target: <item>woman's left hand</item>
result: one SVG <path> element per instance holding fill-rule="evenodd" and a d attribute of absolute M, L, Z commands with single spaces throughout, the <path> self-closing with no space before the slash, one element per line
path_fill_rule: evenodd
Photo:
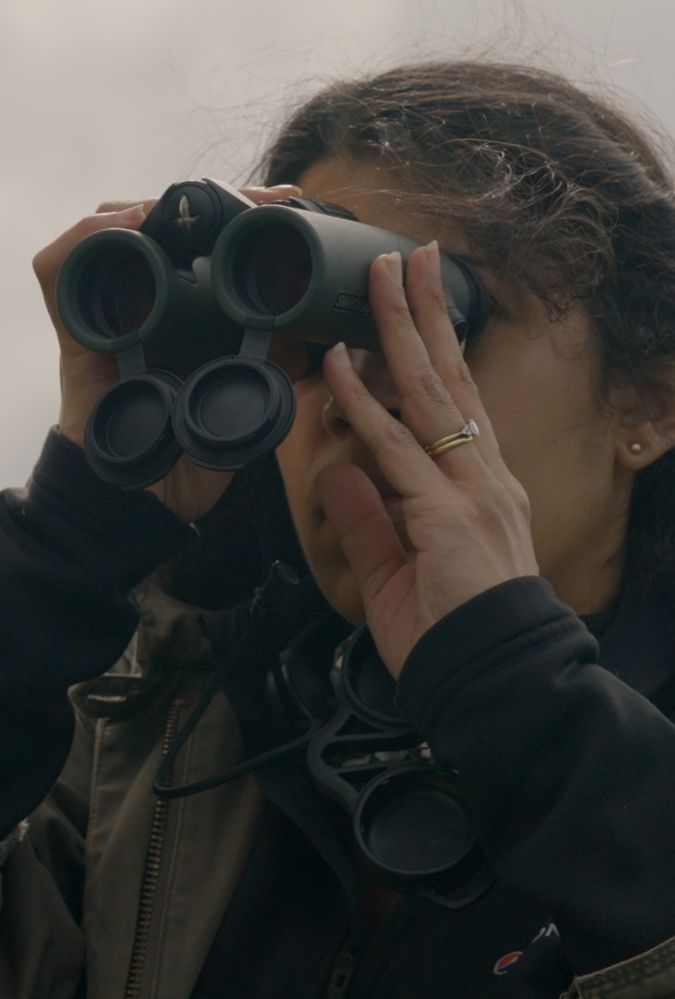
<path fill-rule="evenodd" d="M 371 266 L 369 294 L 383 352 L 397 392 L 402 420 L 395 419 L 365 388 L 342 345 L 327 353 L 323 374 L 338 406 L 371 453 L 390 485 L 402 496 L 406 531 L 410 544 L 406 551 L 374 483 L 356 465 L 330 465 L 322 471 L 317 485 L 324 512 L 339 535 L 341 546 L 359 586 L 368 625 L 382 658 L 395 679 L 417 640 L 446 614 L 487 589 L 514 578 L 539 573 L 531 536 L 529 502 L 523 486 L 512 476 L 501 457 L 496 438 L 448 316 L 440 279 L 438 248 L 435 243 L 418 249 L 408 259 L 405 290 L 402 285 L 400 260 L 395 254 L 378 258 Z M 433 460 L 423 448 L 461 429 L 470 418 L 478 425 L 480 435 Z"/>

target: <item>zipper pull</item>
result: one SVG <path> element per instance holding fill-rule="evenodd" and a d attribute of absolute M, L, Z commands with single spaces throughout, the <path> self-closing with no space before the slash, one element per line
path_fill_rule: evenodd
<path fill-rule="evenodd" d="M 353 955 L 347 951 L 343 951 L 339 955 L 336 961 L 330 981 L 327 994 L 326 999 L 343 999 L 346 995 L 353 973 L 355 962 Z"/>

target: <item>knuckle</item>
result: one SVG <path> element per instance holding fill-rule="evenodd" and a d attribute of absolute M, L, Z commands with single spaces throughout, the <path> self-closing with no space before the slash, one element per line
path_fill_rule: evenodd
<path fill-rule="evenodd" d="M 425 290 L 424 296 L 421 300 L 413 301 L 409 304 L 409 309 L 416 323 L 424 321 L 425 317 L 432 317 L 435 322 L 437 320 L 433 313 L 439 313 L 450 323 L 447 310 L 448 308 L 446 300 L 441 293 L 435 290 Z"/>
<path fill-rule="evenodd" d="M 33 258 L 32 265 L 35 275 L 42 284 L 53 280 L 68 252 L 82 239 L 101 226 L 94 215 L 82 219 L 71 228 L 63 233 L 49 244 L 38 251 Z"/>
<path fill-rule="evenodd" d="M 531 518 L 531 506 L 529 497 L 524 488 L 518 481 L 511 477 L 505 482 L 500 478 L 495 481 L 493 489 L 487 491 L 486 500 L 488 496 L 492 498 L 481 504 L 482 511 L 481 518 L 485 524 L 496 526 L 513 522 L 514 513 L 517 521 L 524 519 L 528 524 Z"/>
<path fill-rule="evenodd" d="M 503 514 L 501 505 L 495 501 L 495 497 L 476 500 L 474 507 L 474 522 L 480 524 L 485 528 L 490 528 L 495 526 L 503 521 Z"/>
<path fill-rule="evenodd" d="M 418 380 L 419 391 L 424 395 L 425 399 L 439 403 L 447 403 L 449 395 L 444 382 L 440 375 L 432 366 L 423 370 Z"/>
<path fill-rule="evenodd" d="M 415 330 L 415 325 L 407 303 L 402 297 L 397 297 L 388 302 L 388 308 L 391 318 L 399 324 L 411 330 Z"/>
<path fill-rule="evenodd" d="M 448 303 L 444 295 L 440 291 L 433 289 L 428 293 L 429 297 L 429 303 L 431 308 L 443 314 L 444 317 L 448 317 Z"/>
<path fill-rule="evenodd" d="M 108 201 L 103 202 L 99 203 L 95 210 L 95 214 L 109 213 L 115 211 L 116 203 Z"/>
<path fill-rule="evenodd" d="M 46 247 L 37 252 L 32 259 L 32 266 L 34 273 L 40 282 L 44 281 L 48 275 L 47 251 Z"/>
<path fill-rule="evenodd" d="M 405 392 L 401 393 L 401 406 L 405 408 L 420 401 L 443 405 L 447 405 L 449 398 L 449 394 L 442 378 L 438 372 L 432 367 L 426 367 L 413 377 Z"/>
<path fill-rule="evenodd" d="M 532 509 L 530 499 L 525 489 L 520 482 L 514 479 L 514 498 L 516 507 L 521 514 L 525 516 L 528 521 L 531 519 Z"/>
<path fill-rule="evenodd" d="M 369 401 L 370 395 L 366 387 L 361 380 L 354 380 L 347 390 L 346 395 L 347 402 L 350 407 L 360 407 Z"/>
<path fill-rule="evenodd" d="M 448 359 L 443 368 L 444 374 L 448 383 L 457 385 L 467 392 L 478 397 L 478 390 L 471 373 L 469 366 L 460 354 L 456 358 Z"/>
<path fill-rule="evenodd" d="M 413 446 L 416 442 L 410 430 L 401 422 L 393 417 L 386 421 L 384 429 L 384 435 L 385 445 L 391 444 L 397 448 L 404 446 Z"/>
<path fill-rule="evenodd" d="M 456 500 L 456 508 L 462 522 L 469 528 L 484 528 L 488 519 L 486 512 L 485 505 L 477 496 L 464 494 L 460 494 Z"/>
<path fill-rule="evenodd" d="M 457 369 L 456 376 L 463 387 L 473 392 L 477 395 L 478 393 L 477 387 L 474 381 L 467 363 L 461 357 L 457 364 Z"/>

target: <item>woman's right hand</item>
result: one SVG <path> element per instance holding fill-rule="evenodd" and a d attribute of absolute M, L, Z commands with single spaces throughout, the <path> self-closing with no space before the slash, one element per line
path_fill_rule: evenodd
<path fill-rule="evenodd" d="M 59 426 L 61 434 L 82 447 L 86 423 L 97 401 L 118 379 L 117 365 L 113 357 L 88 350 L 71 337 L 61 321 L 56 305 L 56 282 L 61 265 L 68 254 L 80 240 L 93 233 L 108 228 L 138 229 L 156 202 L 153 198 L 142 202 L 108 202 L 101 204 L 94 215 L 84 218 L 35 255 L 33 267 L 42 289 L 47 309 L 59 339 L 61 399 Z M 192 522 L 207 513 L 220 497 L 233 477 L 231 472 L 206 470 L 195 465 L 187 455 L 183 455 L 165 478 L 147 488 L 186 522 Z M 283 185 L 273 188 L 243 187 L 240 192 L 258 204 L 298 195 L 301 191 L 292 185 Z"/>

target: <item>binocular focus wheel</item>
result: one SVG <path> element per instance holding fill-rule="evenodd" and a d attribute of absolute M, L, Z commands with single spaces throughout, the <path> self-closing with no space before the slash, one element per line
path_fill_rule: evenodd
<path fill-rule="evenodd" d="M 293 422 L 295 405 L 292 385 L 283 371 L 271 362 L 238 356 L 217 360 L 202 367 L 187 380 L 178 395 L 173 415 L 174 429 L 178 442 L 197 464 L 210 469 L 236 470 L 276 447 L 285 437 Z"/>
<path fill-rule="evenodd" d="M 449 887 L 466 879 L 473 869 L 477 850 L 477 840 L 467 811 L 449 787 L 449 782 L 443 775 L 422 764 L 411 765 L 381 774 L 362 790 L 354 815 L 354 828 L 357 841 L 362 852 L 384 881 L 417 889 L 441 885 Z"/>
<path fill-rule="evenodd" d="M 135 375 L 116 384 L 101 398 L 92 412 L 85 430 L 84 451 L 90 466 L 102 479 L 123 488 L 138 488 L 149 485 L 163 477 L 176 462 L 181 452 L 173 432 L 171 420 L 174 401 L 181 384 L 177 377 L 165 371 L 153 371 Z"/>

